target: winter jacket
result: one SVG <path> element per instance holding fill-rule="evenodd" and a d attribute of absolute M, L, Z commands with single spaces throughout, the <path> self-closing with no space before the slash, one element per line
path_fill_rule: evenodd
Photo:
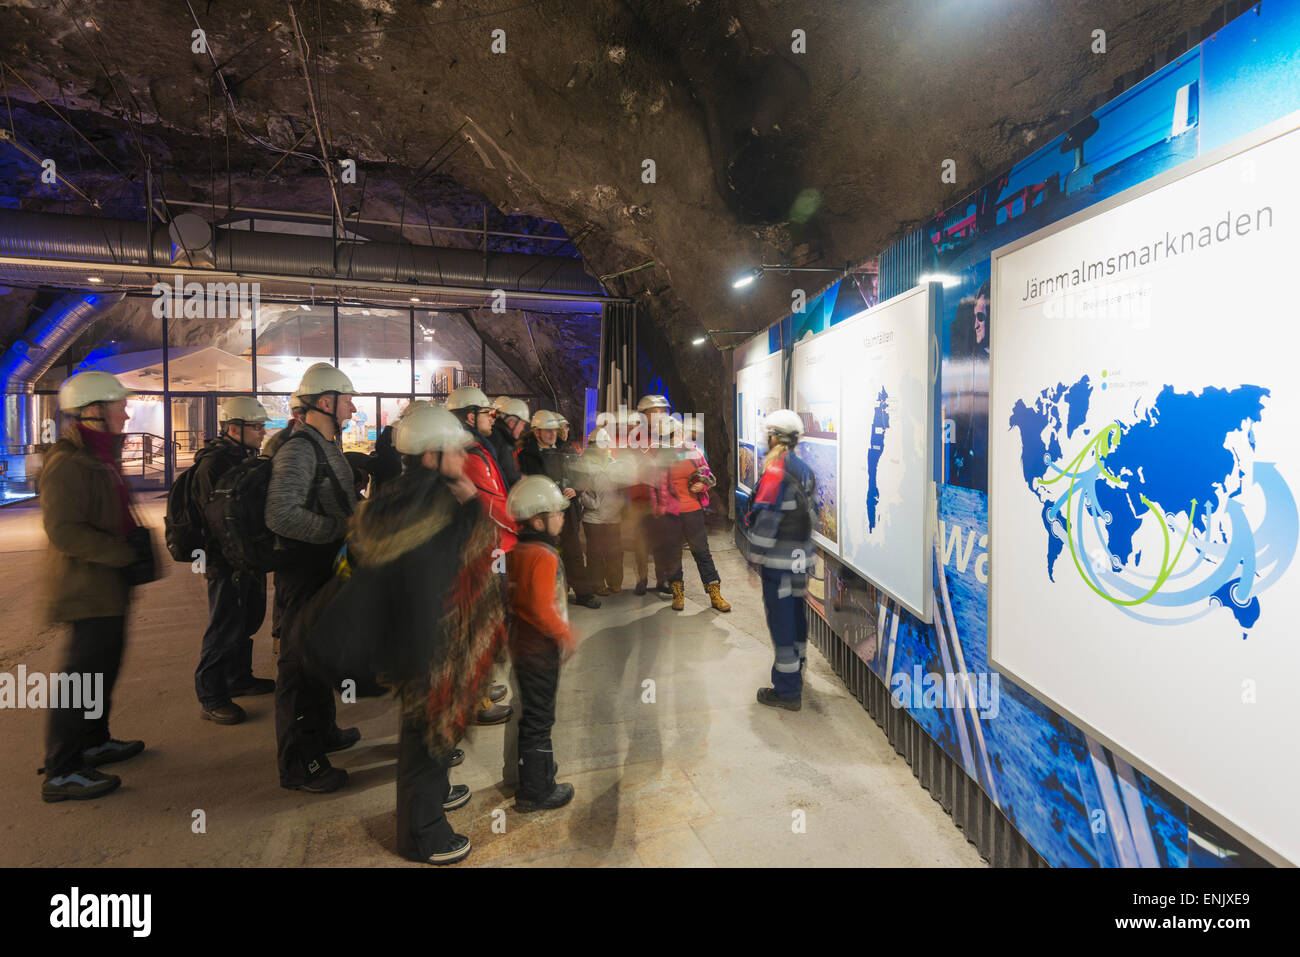
<path fill-rule="evenodd" d="M 478 497 L 460 505 L 439 473 L 418 467 L 385 484 L 374 498 L 363 501 L 352 521 L 347 547 L 347 576 L 337 575 L 313 600 L 296 631 L 302 636 L 304 661 L 314 672 L 330 680 L 349 675 L 373 675 L 399 692 L 403 714 L 422 729 L 430 754 L 447 754 L 471 723 L 492 678 L 492 667 L 505 643 L 504 600 L 501 577 L 491 571 L 497 531 Z"/>
<path fill-rule="evenodd" d="M 284 443 L 273 456 L 273 472 L 268 486 L 265 519 L 268 530 L 284 538 L 314 544 L 326 544 L 340 541 L 345 537 L 348 520 L 355 507 L 356 497 L 352 470 L 338 443 L 327 439 L 311 425 L 303 424 L 296 430 L 305 433 L 307 439 Z M 312 489 L 317 469 L 317 457 L 308 442 L 315 443 L 322 452 L 336 482 L 327 475 Z"/>
<path fill-rule="evenodd" d="M 503 421 L 495 420 L 489 440 L 496 454 L 496 458 L 508 488 L 512 488 L 522 476 L 516 461 L 516 449 L 517 443 Z"/>
<path fill-rule="evenodd" d="M 475 444 L 466 450 L 464 473 L 475 486 L 487 509 L 489 517 L 497 527 L 501 548 L 508 551 L 514 547 L 518 526 L 511 517 L 507 505 L 508 487 L 490 442 L 476 432 L 466 428 L 475 439 Z"/>
<path fill-rule="evenodd" d="M 649 452 L 654 467 L 651 473 L 650 498 L 656 515 L 675 515 L 685 512 L 697 511 L 709 502 L 707 491 L 698 495 L 689 491 L 689 485 L 692 480 L 703 481 L 705 485 L 711 487 L 716 484 L 702 450 L 694 442 L 686 441 L 680 447 L 662 446 Z"/>
<path fill-rule="evenodd" d="M 136 560 L 135 550 L 126 542 L 125 531 L 133 522 L 123 510 L 120 486 L 124 481 L 119 470 L 96 455 L 89 447 L 79 427 L 74 425 L 57 441 L 47 455 L 37 483 L 44 529 L 48 538 L 45 579 L 47 620 L 57 622 L 126 615 L 130 589 L 124 569 Z M 124 436 L 115 436 L 114 453 L 119 462 Z"/>
<path fill-rule="evenodd" d="M 786 450 L 776 457 L 762 472 L 745 519 L 745 531 L 749 549 L 749 561 L 765 568 L 802 573 L 812 554 L 813 503 L 815 499 L 815 479 L 809 465 Z"/>
<path fill-rule="evenodd" d="M 553 480 L 561 491 L 571 487 L 577 492 L 573 467 L 579 456 L 564 452 L 558 445 L 548 449 L 541 448 L 535 433 L 530 431 L 523 439 L 516 459 L 523 475 L 543 475 Z M 581 520 L 581 505 L 575 495 L 566 512 L 566 522 L 575 522 Z"/>
<path fill-rule="evenodd" d="M 545 653 L 551 646 L 557 646 L 565 657 L 575 648 L 576 640 L 569 625 L 567 610 L 567 585 L 563 565 L 552 539 L 543 533 L 529 529 L 522 533 L 518 543 L 507 559 L 509 605 L 512 615 L 509 633 L 509 645 L 512 656 L 530 656 Z"/>
<path fill-rule="evenodd" d="M 220 438 L 209 441 L 196 453 L 190 487 L 191 501 L 202 511 L 219 481 L 229 469 L 257 453 L 223 434 Z M 216 580 L 230 576 L 233 570 L 226 562 L 220 550 L 218 539 L 208 529 L 205 521 L 203 531 L 206 572 L 204 577 L 208 580 Z"/>

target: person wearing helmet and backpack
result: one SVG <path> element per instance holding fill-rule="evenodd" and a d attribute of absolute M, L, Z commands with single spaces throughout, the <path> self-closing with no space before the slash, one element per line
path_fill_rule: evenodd
<path fill-rule="evenodd" d="M 470 801 L 469 787 L 449 784 L 448 770 L 461 756 L 456 746 L 472 722 L 505 639 L 503 586 L 492 568 L 497 541 L 496 528 L 463 468 L 474 439 L 447 409 L 424 403 L 407 410 L 393 428 L 394 447 L 403 457 L 405 469 L 360 506 L 352 522 L 346 554 L 347 577 L 324 606 L 313 604 L 304 651 L 308 667 L 331 675 L 372 674 L 396 692 L 401 704 L 397 775 L 397 848 L 403 858 L 435 864 L 453 864 L 470 854 L 470 839 L 454 831 L 446 815 Z"/>
<path fill-rule="evenodd" d="M 552 739 L 560 666 L 572 653 L 577 643 L 568 622 L 564 567 L 555 545 L 570 504 L 556 484 L 544 475 L 528 475 L 509 492 L 509 508 L 520 526 L 519 542 L 507 558 L 511 619 L 508 641 L 512 666 L 511 679 L 520 715 L 507 726 L 502 774 L 506 787 L 515 787 L 515 809 L 524 813 L 561 807 L 573 800 L 573 785 L 557 782 Z"/>
<path fill-rule="evenodd" d="M 129 570 L 153 557 L 147 531 L 139 527 L 131 511 L 131 496 L 120 466 L 129 392 L 114 376 L 91 370 L 73 375 L 58 389 L 60 411 L 75 419 L 47 455 L 38 482 L 43 525 L 49 540 L 47 555 L 47 616 L 50 621 L 70 623 L 71 631 L 60 673 L 71 675 L 93 674 L 104 676 L 97 718 L 88 718 L 82 708 L 51 708 L 48 722 L 42 798 L 47 802 L 97 798 L 118 788 L 121 778 L 96 770 L 102 765 L 128 759 L 144 751 L 144 742 L 115 740 L 109 734 L 109 711 L 125 648 L 125 622 L 133 580 L 146 580 Z"/>
<path fill-rule="evenodd" d="M 508 487 L 513 487 L 522 476 L 516 460 L 517 445 L 529 423 L 529 412 L 527 404 L 519 399 L 501 396 L 494 401 L 493 406 L 495 413 L 490 439 L 497 454 L 497 458 Z"/>
<path fill-rule="evenodd" d="M 540 410 L 532 417 L 530 430 L 521 443 L 518 455 L 519 470 L 525 475 L 542 475 L 551 479 L 569 502 L 564 526 L 559 534 L 559 545 L 569 587 L 573 587 L 576 603 L 593 609 L 601 607 L 601 602 L 595 596 L 595 584 L 589 581 L 578 528 L 581 522 L 581 513 L 572 472 L 573 460 L 577 457 L 567 454 L 559 445 L 559 432 L 565 421 L 558 413 L 550 410 Z"/>
<path fill-rule="evenodd" d="M 247 715 L 232 699 L 241 696 L 274 693 L 275 680 L 252 676 L 253 638 L 265 617 L 267 590 L 265 573 L 233 569 L 223 556 L 217 538 L 205 527 L 203 536 L 210 621 L 203 636 L 198 666 L 195 673 L 195 687 L 203 719 L 223 725 L 239 724 Z M 257 455 L 263 440 L 268 413 L 256 399 L 243 395 L 223 402 L 220 411 L 222 432 L 196 454 L 188 492 L 193 502 L 206 504 L 222 475 L 237 464 Z"/>
<path fill-rule="evenodd" d="M 282 787 L 316 793 L 329 793 L 347 784 L 347 772 L 332 767 L 325 753 L 349 747 L 361 738 L 358 729 L 336 729 L 334 690 L 304 669 L 293 635 L 295 619 L 314 594 L 331 578 L 334 558 L 342 545 L 356 500 L 352 471 L 338 441 L 344 422 L 351 418 L 356 390 L 347 375 L 323 361 L 308 368 L 296 392 L 304 409 L 303 421 L 271 458 L 272 471 L 266 493 L 265 525 L 289 550 L 293 560 L 281 562 L 276 575 L 276 590 L 283 602 L 281 621 L 282 636 L 275 693 L 278 770 Z"/>
<path fill-rule="evenodd" d="M 515 546 L 517 526 L 509 513 L 506 503 L 509 489 L 490 438 L 495 412 L 484 393 L 475 386 L 462 386 L 452 391 L 447 398 L 446 407 L 474 441 L 468 447 L 463 473 L 474 485 L 490 518 L 496 526 L 500 548 L 507 553 Z M 507 692 L 503 685 L 493 685 L 483 699 L 477 716 L 478 723 L 487 725 L 504 723 L 512 716 L 513 707 L 498 702 Z"/>
<path fill-rule="evenodd" d="M 806 661 L 807 622 L 803 608 L 813 524 L 812 503 L 815 499 L 815 478 L 809 466 L 792 453 L 803 433 L 802 419 L 792 410 L 782 409 L 770 413 L 764 421 L 769 447 L 744 523 L 749 562 L 759 566 L 766 617 L 776 656 L 771 673 L 772 686 L 758 689 L 757 699 L 760 704 L 797 711 L 801 708 L 802 676 Z"/>

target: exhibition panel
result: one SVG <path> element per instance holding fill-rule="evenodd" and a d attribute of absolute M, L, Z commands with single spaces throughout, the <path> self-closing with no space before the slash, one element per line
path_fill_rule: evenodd
<path fill-rule="evenodd" d="M 776 352 L 753 365 L 740 369 L 736 375 L 737 401 L 737 487 L 748 494 L 755 485 L 761 461 L 767 451 L 766 434 L 763 428 L 763 421 L 767 414 L 784 406 L 781 355 Z"/>
<path fill-rule="evenodd" d="M 1294 863 L 1300 862 L 1300 821 L 1277 796 L 1300 788 L 1300 766 L 1282 761 L 1271 768 L 1272 787 L 1259 787 L 1258 770 L 1270 764 L 1279 731 L 1300 725 L 1300 701 L 1290 692 L 1289 678 L 1300 666 L 1300 645 L 1291 640 L 1300 603 L 1300 572 L 1291 570 L 1299 530 L 1294 492 L 1300 473 L 1293 425 L 1300 420 L 1300 399 L 1287 350 L 1274 348 L 1278 304 L 1286 301 L 1294 246 L 1285 226 L 1300 217 L 1300 189 L 1293 173 L 1300 161 L 1300 113 L 1240 143 L 1170 172 L 994 253 L 991 302 L 1000 322 L 991 355 L 990 660 L 998 669 L 1212 814 L 1221 826 L 1250 835 Z"/>
<path fill-rule="evenodd" d="M 851 361 L 851 370 L 841 377 L 841 483 L 837 499 L 841 504 L 841 557 L 844 563 L 890 594 L 921 621 L 930 621 L 933 495 L 933 375 L 931 370 L 936 284 L 925 284 L 835 326 L 828 334 Z"/>
<path fill-rule="evenodd" d="M 881 292 L 888 302 L 924 281 L 942 282 L 934 323 L 939 352 L 937 497 L 928 574 L 932 621 L 917 616 L 856 561 L 852 513 L 865 511 L 867 495 L 848 488 L 870 406 L 863 345 L 831 347 L 858 311 L 833 306 L 852 286 L 843 278 L 751 341 L 791 361 L 792 404 L 819 428 L 809 448 L 845 480 L 826 490 L 808 606 L 890 691 L 893 699 L 1051 866 L 1235 867 L 1300 861 L 1300 834 L 1291 818 L 1298 783 L 1289 743 L 1300 716 L 1285 681 L 1300 665 L 1291 632 L 1299 587 L 1291 558 L 1297 539 L 1295 422 L 1300 421 L 1300 396 L 1287 369 L 1291 220 L 1299 211 L 1295 111 L 1300 110 L 1300 1 L 1258 4 L 1108 101 L 879 255 Z M 823 374 L 808 375 L 808 359 L 825 354 L 821 367 L 843 369 L 844 404 L 836 406 Z M 990 362 L 998 394 L 990 403 Z"/>
<path fill-rule="evenodd" d="M 828 332 L 795 344 L 791 364 L 791 407 L 804 422 L 804 434 L 794 453 L 809 465 L 816 480 L 815 519 L 813 533 L 814 542 L 833 554 L 839 555 L 839 493 L 841 396 L 840 387 L 843 370 L 840 340 Z"/>

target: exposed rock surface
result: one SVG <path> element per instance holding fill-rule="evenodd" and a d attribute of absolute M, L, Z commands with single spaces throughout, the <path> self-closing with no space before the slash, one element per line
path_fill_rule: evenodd
<path fill-rule="evenodd" d="M 653 261 L 655 266 L 607 281 L 611 292 L 638 298 L 662 340 L 649 349 L 679 408 L 713 413 L 707 436 L 721 478 L 729 475 L 730 381 L 718 351 L 688 344 L 706 328 L 758 329 L 789 311 L 791 287 L 822 288 L 818 275 L 768 276 L 742 296 L 729 287 L 733 274 L 758 262 L 833 265 L 873 257 L 894 237 L 954 201 L 1067 126 L 1116 80 L 1208 19 L 1218 0 L 978 4 L 960 0 L 854 3 L 765 0 L 538 0 L 339 0 L 296 4 L 325 144 L 318 142 L 299 45 L 285 0 L 161 2 L 157 0 L 63 0 L 57 3 L 10 2 L 0 13 L 7 102 L 18 139 L 39 155 L 55 155 L 71 181 L 106 207 L 143 200 L 143 156 L 150 156 L 168 197 L 328 211 L 333 201 L 320 158 L 358 160 L 358 183 L 339 186 L 339 203 L 372 216 L 480 226 L 479 195 L 501 212 L 561 223 L 594 274 L 610 275 Z M 56 209 L 71 193 L 38 185 L 31 162 L 0 147 L 10 202 Z M 14 337 L 26 302 L 19 299 L 0 329 L 0 345 Z M 212 55 L 193 52 L 191 4 Z M 57 106 L 90 143 L 53 117 L 36 92 Z M 943 160 L 956 160 L 957 184 L 939 179 Z M 1106 31 L 1107 53 L 1093 53 L 1093 30 Z M 563 364 L 561 335 L 547 370 Z M 806 53 L 792 51 L 796 30 L 806 38 Z M 213 78 L 216 60 L 231 96 Z M 517 343 L 519 329 L 493 332 Z"/>

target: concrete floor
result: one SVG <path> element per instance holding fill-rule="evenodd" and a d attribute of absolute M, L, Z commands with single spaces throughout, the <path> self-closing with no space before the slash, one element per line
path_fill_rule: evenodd
<path fill-rule="evenodd" d="M 772 658 L 757 582 L 726 535 L 714 535 L 712 545 L 732 614 L 712 611 L 688 557 L 687 610 L 674 614 L 665 599 L 623 592 L 596 611 L 570 606 L 571 617 L 584 642 L 562 675 L 554 738 L 561 779 L 576 786 L 574 803 L 557 811 L 520 816 L 499 789 L 503 729 L 476 728 L 452 780 L 474 789 L 471 803 L 449 815 L 454 827 L 470 836 L 475 849 L 463 866 L 985 866 L 976 851 L 913 776 L 879 729 L 812 647 L 802 712 L 773 711 L 754 702 L 755 688 L 767 683 Z M 124 778 L 120 791 L 96 801 L 44 805 L 39 796 L 45 713 L 25 710 L 0 710 L 0 865 L 406 866 L 394 851 L 395 708 L 383 699 L 338 706 L 341 726 L 359 725 L 364 738 L 355 748 L 331 757 L 352 776 L 348 788 L 320 797 L 280 789 L 275 769 L 272 697 L 241 698 L 250 720 L 225 728 L 199 720 L 192 678 L 207 612 L 203 581 L 185 566 L 169 563 L 164 578 L 142 589 L 128 626 L 128 648 L 111 715 L 114 736 L 145 739 L 146 753 L 108 769 Z M 0 508 L 0 604 L 12 626 L 0 635 L 0 671 L 49 672 L 59 667 L 64 630 L 37 623 L 43 539 L 38 506 Z M 254 668 L 259 675 L 275 676 L 268 625 L 257 638 Z M 160 530 L 163 502 L 153 499 L 143 508 L 148 522 Z M 194 833 L 195 810 L 204 811 L 206 833 Z M 646 681 L 654 681 L 654 702 L 644 702 Z M 803 812 L 804 833 L 794 833 L 795 812 Z"/>

